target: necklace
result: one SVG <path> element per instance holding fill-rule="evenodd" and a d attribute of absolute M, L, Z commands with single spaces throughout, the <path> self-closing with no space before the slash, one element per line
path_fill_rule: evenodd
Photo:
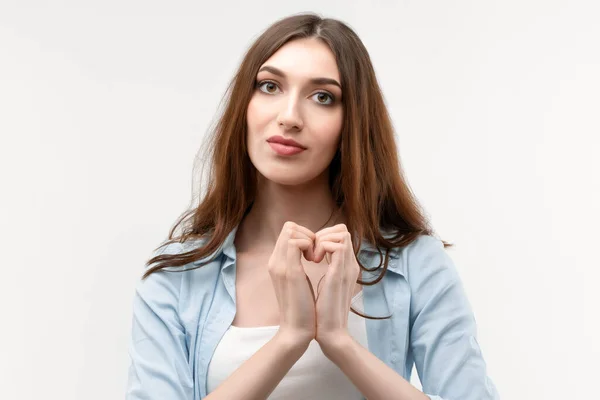
<path fill-rule="evenodd" d="M 322 226 L 316 231 L 319 231 L 325 227 L 332 218 L 340 209 L 339 207 L 337 210 L 334 208 L 331 213 L 328 219 L 323 226 Z M 335 218 L 334 221 L 335 223 Z"/>

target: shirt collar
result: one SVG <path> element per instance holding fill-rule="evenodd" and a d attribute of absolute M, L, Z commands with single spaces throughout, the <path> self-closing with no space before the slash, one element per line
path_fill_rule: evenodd
<path fill-rule="evenodd" d="M 220 247 L 212 254 L 210 258 L 213 259 L 223 254 L 232 260 L 236 260 L 236 251 L 234 241 L 239 225 L 236 225 L 227 236 Z M 390 250 L 390 259 L 388 265 L 388 270 L 405 276 L 402 266 L 404 264 L 399 261 L 399 250 L 395 248 Z M 379 252 L 376 246 L 364 239 L 363 240 L 360 248 L 359 255 L 364 252 L 374 257 L 373 260 L 379 260 Z M 384 232 L 384 237 L 388 237 L 392 234 L 388 232 Z M 383 258 L 385 254 L 382 249 Z"/>

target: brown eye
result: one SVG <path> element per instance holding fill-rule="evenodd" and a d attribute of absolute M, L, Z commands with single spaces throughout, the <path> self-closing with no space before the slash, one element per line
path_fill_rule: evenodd
<path fill-rule="evenodd" d="M 334 101 L 334 97 L 329 94 L 325 92 L 319 92 L 314 95 L 317 96 L 317 102 L 322 105 L 332 105 Z M 327 99 L 330 99 L 331 101 L 327 103 Z"/>
<path fill-rule="evenodd" d="M 276 85 L 270 82 L 267 82 L 266 86 L 265 86 L 269 92 L 272 92 L 272 90 L 274 91 L 276 87 Z"/>
<path fill-rule="evenodd" d="M 259 89 L 263 87 L 263 86 L 268 88 L 267 91 L 261 89 L 261 91 L 265 92 L 266 93 L 272 94 L 277 87 L 277 86 L 274 82 L 268 81 L 263 81 L 257 84 Z"/>

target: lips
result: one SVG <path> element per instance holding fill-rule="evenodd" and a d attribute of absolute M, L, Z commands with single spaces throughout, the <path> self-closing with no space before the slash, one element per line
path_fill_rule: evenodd
<path fill-rule="evenodd" d="M 282 156 L 291 156 L 305 151 L 305 149 L 299 147 L 293 146 L 289 146 L 284 144 L 273 142 L 269 142 L 270 147 L 278 154 Z"/>
<path fill-rule="evenodd" d="M 307 148 L 292 139 L 285 138 L 281 136 L 277 135 L 278 136 L 273 136 L 266 140 L 270 143 L 275 143 L 283 145 L 288 146 L 296 147 L 304 150 Z"/>

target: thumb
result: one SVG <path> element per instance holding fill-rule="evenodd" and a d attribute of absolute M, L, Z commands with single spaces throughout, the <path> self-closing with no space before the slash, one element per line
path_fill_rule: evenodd
<path fill-rule="evenodd" d="M 288 243 L 288 247 L 286 257 L 288 268 L 292 269 L 296 272 L 300 271 L 303 273 L 305 272 L 301 263 L 301 254 L 306 254 L 310 252 L 312 253 L 312 246 L 313 248 L 312 240 L 305 238 L 301 238 L 297 239 L 289 239 Z"/>
<path fill-rule="evenodd" d="M 311 242 L 307 248 L 302 250 L 304 251 L 302 252 L 306 260 L 313 262 L 314 262 L 316 254 L 315 253 L 315 244 L 313 241 L 309 241 Z"/>

